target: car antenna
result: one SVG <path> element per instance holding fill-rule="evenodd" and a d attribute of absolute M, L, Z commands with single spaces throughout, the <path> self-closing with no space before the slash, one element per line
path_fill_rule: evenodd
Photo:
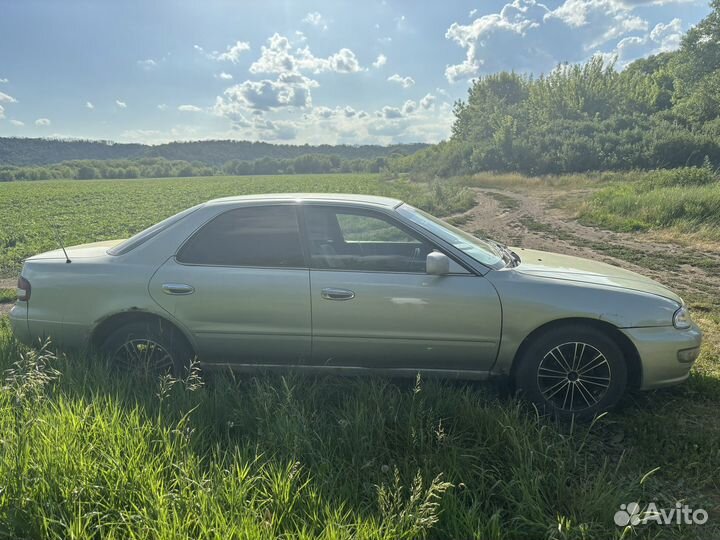
<path fill-rule="evenodd" d="M 56 239 L 62 250 L 64 254 L 66 259 L 66 263 L 68 263 L 68 264 L 72 262 L 68 255 L 61 238 L 58 225 L 56 223 L 53 228 L 55 233 Z"/>

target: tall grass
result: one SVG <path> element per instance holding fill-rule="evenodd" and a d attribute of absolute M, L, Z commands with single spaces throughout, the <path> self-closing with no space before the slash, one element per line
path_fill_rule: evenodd
<path fill-rule="evenodd" d="M 601 190 L 592 197 L 580 209 L 580 217 L 585 221 L 624 231 L 672 228 L 684 232 L 700 233 L 704 236 L 715 239 L 720 239 L 720 175 L 715 171 L 706 167 L 651 171 L 643 174 L 634 182 L 613 184 Z"/>
<path fill-rule="evenodd" d="M 37 352 L 20 348 L 9 337 L 6 323 L 0 323 L 0 365 L 6 370 L 0 398 L 0 479 L 0 535 L 15 538 L 278 538 L 560 538 L 613 538 L 622 532 L 611 522 L 614 510 L 637 495 L 637 479 L 629 479 L 598 450 L 603 446 L 595 427 L 561 428 L 541 419 L 521 404 L 499 398 L 491 388 L 427 381 L 395 383 L 387 380 L 288 376 L 239 377 L 215 373 L 207 383 L 194 372 L 182 379 L 146 379 L 118 375 L 93 358 L 55 358 L 48 347 Z"/>

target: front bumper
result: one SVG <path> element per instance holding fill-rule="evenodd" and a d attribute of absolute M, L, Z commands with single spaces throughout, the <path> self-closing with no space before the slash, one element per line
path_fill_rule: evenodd
<path fill-rule="evenodd" d="M 18 341 L 27 345 L 30 345 L 32 341 L 29 330 L 27 315 L 28 311 L 26 302 L 16 302 L 9 314 L 10 325 L 14 335 Z"/>
<path fill-rule="evenodd" d="M 702 331 L 693 323 L 689 329 L 681 330 L 677 329 L 672 326 L 660 327 L 628 328 L 621 330 L 634 344 L 639 354 L 642 370 L 640 389 L 645 390 L 678 384 L 686 380 L 699 351 L 702 340 Z"/>

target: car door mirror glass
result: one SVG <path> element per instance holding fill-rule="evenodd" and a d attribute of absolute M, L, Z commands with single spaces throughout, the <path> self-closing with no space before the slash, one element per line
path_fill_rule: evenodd
<path fill-rule="evenodd" d="M 445 275 L 449 273 L 450 267 L 450 260 L 446 255 L 437 251 L 435 251 L 428 254 L 426 260 L 426 273 L 432 275 Z"/>

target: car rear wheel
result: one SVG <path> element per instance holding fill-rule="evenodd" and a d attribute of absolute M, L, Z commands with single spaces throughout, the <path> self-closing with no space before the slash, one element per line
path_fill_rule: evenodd
<path fill-rule="evenodd" d="M 101 347 L 101 351 L 108 357 L 114 367 L 122 371 L 149 374 L 161 374 L 170 373 L 177 376 L 182 376 L 185 369 L 189 366 L 193 356 L 192 351 L 184 339 L 176 330 L 166 323 L 158 321 L 137 321 L 124 324 L 109 334 Z"/>
<path fill-rule="evenodd" d="M 562 417 L 591 417 L 614 406 L 625 391 L 627 384 L 627 367 L 621 350 L 611 337 L 601 330 L 580 325 L 575 325 L 552 329 L 533 340 L 524 351 L 515 372 L 516 387 L 543 412 Z"/>

